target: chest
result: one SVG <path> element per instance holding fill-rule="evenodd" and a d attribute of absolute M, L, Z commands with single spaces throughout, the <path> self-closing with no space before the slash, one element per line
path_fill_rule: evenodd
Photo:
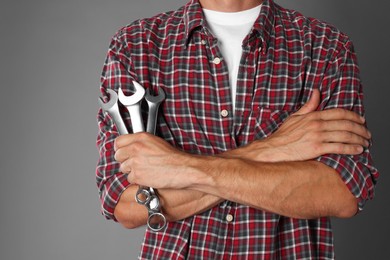
<path fill-rule="evenodd" d="M 275 37 L 266 45 L 261 38 L 254 38 L 243 45 L 236 82 L 236 96 L 232 96 L 229 81 L 229 69 L 216 39 L 204 34 L 196 34 L 186 48 L 175 44 L 168 40 L 161 46 L 150 46 L 151 51 L 148 60 L 149 65 L 148 82 L 152 85 L 157 84 L 165 90 L 166 97 L 160 118 L 160 130 L 163 137 L 184 150 L 196 153 L 214 154 L 241 146 L 256 139 L 265 138 L 273 133 L 288 116 L 306 102 L 313 88 L 321 81 L 320 77 L 321 73 L 313 73 L 318 69 L 304 51 L 300 43 L 293 44 L 286 39 Z M 235 109 L 233 109 L 233 99 L 235 99 Z"/>

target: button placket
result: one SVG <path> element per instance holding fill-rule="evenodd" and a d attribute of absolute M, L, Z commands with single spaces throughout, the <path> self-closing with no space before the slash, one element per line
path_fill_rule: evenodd
<path fill-rule="evenodd" d="M 231 149 L 230 144 L 232 143 L 230 134 L 232 125 L 231 110 L 231 93 L 229 83 L 228 71 L 227 64 L 225 64 L 223 57 L 218 45 L 218 38 L 210 37 L 206 34 L 203 39 L 206 41 L 206 45 L 202 45 L 202 39 L 199 40 L 200 45 L 207 55 L 207 60 L 208 58 L 210 72 L 213 77 L 212 87 L 216 95 L 211 98 L 214 100 L 215 107 L 212 107 L 219 110 L 207 111 L 207 112 L 212 114 L 215 117 L 216 123 L 220 124 L 220 127 L 214 129 L 219 132 L 219 138 L 218 142 L 224 143 L 226 149 Z"/>

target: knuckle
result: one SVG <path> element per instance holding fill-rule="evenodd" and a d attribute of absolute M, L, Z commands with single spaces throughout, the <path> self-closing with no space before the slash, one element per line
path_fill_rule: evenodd
<path fill-rule="evenodd" d="M 335 108 L 331 110 L 329 110 L 331 114 L 333 119 L 345 119 L 347 118 L 346 111 L 343 109 L 339 108 Z"/>
<path fill-rule="evenodd" d="M 320 118 L 321 112 L 319 112 L 315 111 L 310 113 L 306 115 L 305 115 L 308 120 L 314 120 Z"/>
<path fill-rule="evenodd" d="M 310 135 L 310 140 L 312 140 L 314 142 L 320 141 L 324 138 L 322 134 L 319 132 L 312 132 Z"/>
<path fill-rule="evenodd" d="M 119 170 L 124 173 L 128 172 L 126 171 L 127 169 L 126 162 L 122 162 L 120 165 Z"/>
<path fill-rule="evenodd" d="M 335 147 L 335 153 L 340 154 L 345 154 L 345 151 L 346 149 L 344 144 L 336 144 Z"/>
<path fill-rule="evenodd" d="M 137 142 L 133 143 L 130 147 L 131 153 L 136 153 L 138 151 L 142 150 L 143 146 L 144 145 L 140 142 Z"/>
<path fill-rule="evenodd" d="M 129 158 L 130 152 L 128 147 L 122 147 L 124 148 L 120 148 L 115 152 L 114 157 L 116 161 L 121 162 L 122 162 Z"/>
<path fill-rule="evenodd" d="M 345 120 L 343 122 L 343 126 L 345 129 L 345 130 L 349 131 L 354 129 L 354 125 L 351 121 Z"/>
<path fill-rule="evenodd" d="M 146 141 L 149 137 L 148 133 L 146 132 L 140 132 L 136 134 L 137 136 L 137 140 L 142 141 Z"/>
<path fill-rule="evenodd" d="M 371 135 L 367 128 L 365 126 L 361 125 L 359 125 L 359 129 L 362 136 L 364 136 L 368 138 L 370 138 L 370 134 Z"/>
<path fill-rule="evenodd" d="M 137 164 L 138 160 L 137 157 L 131 157 L 133 158 L 129 158 L 127 161 L 127 162 L 129 166 L 129 167 L 134 168 L 136 168 L 138 164 L 138 162 Z"/>
<path fill-rule="evenodd" d="M 354 135 L 353 133 L 348 131 L 344 131 L 343 133 L 345 141 L 353 141 L 354 139 Z"/>
<path fill-rule="evenodd" d="M 313 129 L 318 130 L 323 128 L 323 122 L 320 120 L 315 120 L 311 122 L 311 129 Z"/>
<path fill-rule="evenodd" d="M 115 152 L 114 157 L 114 158 L 118 163 L 120 160 L 120 151 L 116 151 L 118 152 Z"/>
<path fill-rule="evenodd" d="M 347 115 L 347 110 L 340 108 L 335 108 L 335 112 L 341 116 L 344 117 L 348 116 Z"/>
<path fill-rule="evenodd" d="M 323 154 L 323 145 L 320 143 L 314 143 L 312 146 L 312 148 L 314 152 L 315 156 L 317 156 Z"/>
<path fill-rule="evenodd" d="M 114 139 L 114 149 L 115 151 L 118 150 L 119 146 L 120 148 L 120 136 Z"/>

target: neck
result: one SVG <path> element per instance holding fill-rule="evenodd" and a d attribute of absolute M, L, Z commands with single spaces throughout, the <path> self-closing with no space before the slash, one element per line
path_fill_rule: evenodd
<path fill-rule="evenodd" d="M 264 1 L 262 0 L 199 0 L 200 3 L 202 7 L 203 8 L 216 11 L 225 12 L 238 12 L 250 9 L 255 7 L 259 5 Z"/>

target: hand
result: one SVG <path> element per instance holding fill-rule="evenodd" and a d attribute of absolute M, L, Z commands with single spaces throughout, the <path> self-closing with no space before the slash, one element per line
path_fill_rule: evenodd
<path fill-rule="evenodd" d="M 156 188 L 166 188 L 179 189 L 187 187 L 190 184 L 189 179 L 184 177 L 184 175 L 191 158 L 191 156 L 174 148 L 162 139 L 153 135 L 144 132 L 134 134 L 122 135 L 116 138 L 114 147 L 115 151 L 115 160 L 121 164 L 120 169 L 123 173 L 127 173 L 129 182 L 151 187 Z M 180 174 L 183 177 L 177 178 Z"/>
<path fill-rule="evenodd" d="M 248 159 L 269 162 L 292 161 L 303 161 L 313 159 L 319 156 L 332 153 L 339 154 L 347 154 L 354 155 L 362 153 L 365 147 L 369 146 L 369 139 L 371 135 L 364 125 L 365 119 L 352 111 L 341 109 L 332 109 L 320 111 L 316 111 L 320 101 L 320 94 L 318 90 L 314 90 L 311 98 L 300 110 L 290 116 L 275 133 L 263 140 L 256 141 L 241 150 L 234 151 L 226 154 L 227 156 L 242 157 L 241 155 Z"/>

